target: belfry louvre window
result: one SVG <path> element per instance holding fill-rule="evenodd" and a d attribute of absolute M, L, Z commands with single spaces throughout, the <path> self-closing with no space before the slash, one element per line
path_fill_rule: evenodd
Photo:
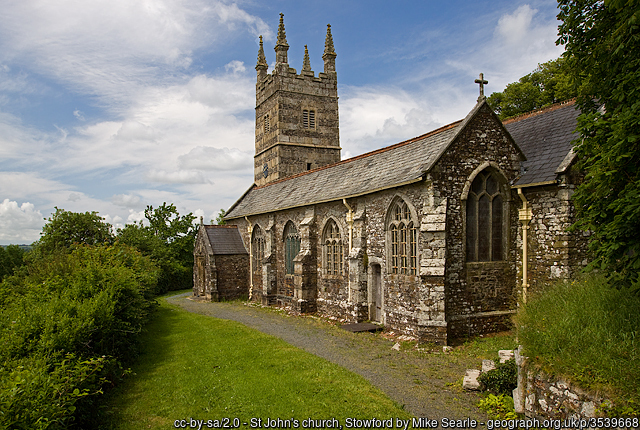
<path fill-rule="evenodd" d="M 265 245 L 265 241 L 262 229 L 256 224 L 253 231 L 252 244 L 253 260 L 253 271 L 258 274 L 262 273 L 262 263 L 264 256 Z"/>
<path fill-rule="evenodd" d="M 304 111 L 303 109 L 303 128 L 308 129 L 313 129 L 316 127 L 315 120 L 315 114 L 316 114 L 315 110 L 309 110 L 305 109 Z"/>
<path fill-rule="evenodd" d="M 324 260 L 326 273 L 329 275 L 340 275 L 343 271 L 343 245 L 341 239 L 339 228 L 334 220 L 329 220 L 324 230 L 323 235 Z"/>
<path fill-rule="evenodd" d="M 270 119 L 269 114 L 266 114 L 264 117 L 264 128 L 263 126 L 264 133 L 268 133 L 270 130 Z"/>
<path fill-rule="evenodd" d="M 478 174 L 473 181 L 467 198 L 466 209 L 466 260 L 470 262 L 495 261 L 503 261 L 503 229 L 504 217 L 503 198 L 500 192 L 500 184 L 496 176 L 492 172 L 485 170 Z"/>
<path fill-rule="evenodd" d="M 416 223 L 412 220 L 410 211 L 407 205 L 404 201 L 400 200 L 391 207 L 391 216 L 389 228 L 390 232 L 391 248 L 391 274 L 417 275 L 417 232 Z"/>
<path fill-rule="evenodd" d="M 290 220 L 286 225 L 284 231 L 285 259 L 285 274 L 290 275 L 294 275 L 294 259 L 300 250 L 300 237 L 296 228 Z"/>

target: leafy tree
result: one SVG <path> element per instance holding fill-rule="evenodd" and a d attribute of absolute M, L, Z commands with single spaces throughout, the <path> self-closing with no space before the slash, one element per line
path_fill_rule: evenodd
<path fill-rule="evenodd" d="M 17 245 L 10 245 L 6 247 L 0 246 L 0 281 L 6 276 L 11 275 L 15 268 L 22 266 L 23 264 L 24 255 L 26 251 Z"/>
<path fill-rule="evenodd" d="M 118 230 L 118 241 L 135 247 L 148 256 L 161 268 L 161 273 L 158 283 L 158 293 L 186 288 L 190 288 L 192 284 L 193 258 L 193 249 L 195 237 L 197 231 L 193 223 L 195 217 L 190 213 L 181 217 L 174 205 L 165 203 L 154 210 L 153 206 L 148 206 L 145 211 L 145 217 L 150 225 L 146 226 L 141 222 L 137 224 L 129 224 Z"/>
<path fill-rule="evenodd" d="M 55 207 L 56 211 L 48 220 L 43 229 L 40 240 L 36 244 L 36 249 L 40 252 L 67 251 L 75 244 L 83 244 L 90 245 L 113 243 L 112 226 L 104 221 L 104 219 L 95 212 L 76 213 Z"/>
<path fill-rule="evenodd" d="M 540 64 L 532 73 L 521 78 L 516 82 L 508 84 L 503 92 L 495 92 L 486 100 L 502 120 L 507 118 L 547 106 L 577 96 L 571 84 L 567 62 L 563 57 Z"/>
<path fill-rule="evenodd" d="M 577 189 L 574 197 L 578 218 L 574 228 L 592 231 L 589 248 L 595 258 L 590 267 L 601 269 L 616 287 L 627 286 L 640 293 L 640 29 L 640 0 L 559 0 L 559 43 L 565 45 L 565 57 L 574 85 L 579 91 L 578 104 L 583 112 L 578 121 L 578 128 L 581 138 L 574 143 L 586 176 L 584 182 Z"/>
<path fill-rule="evenodd" d="M 220 209 L 220 211 L 218 215 L 216 217 L 215 224 L 220 225 L 225 225 L 226 223 L 224 216 L 226 215 L 226 211 L 224 209 Z"/>

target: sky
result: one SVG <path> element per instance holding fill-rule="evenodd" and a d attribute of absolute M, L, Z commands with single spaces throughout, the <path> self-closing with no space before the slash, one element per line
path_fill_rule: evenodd
<path fill-rule="evenodd" d="M 534 70 L 538 64 L 559 57 L 564 49 L 557 45 L 557 4 L 546 0 L 461 0 L 439 1 L 324 0 L 319 2 L 238 0 L 3 0 L 0 12 L 0 244 L 28 244 L 37 241 L 46 219 L 58 208 L 76 212 L 96 212 L 117 229 L 144 219 L 144 208 L 173 202 L 182 216 L 190 212 L 208 222 L 230 207 L 253 183 L 256 63 L 260 34 L 263 38 L 270 74 L 273 69 L 279 13 L 284 14 L 290 68 L 301 69 L 306 44 L 315 74 L 323 70 L 322 56 L 327 24 L 331 24 L 335 48 L 339 98 L 340 138 L 343 159 L 409 139 L 465 117 L 475 104 L 480 89 L 473 81 L 484 72 L 487 96 Z"/>

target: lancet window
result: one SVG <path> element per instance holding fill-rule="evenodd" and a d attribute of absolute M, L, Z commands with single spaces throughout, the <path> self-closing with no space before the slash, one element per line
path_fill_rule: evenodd
<path fill-rule="evenodd" d="M 299 234 L 294 224 L 290 220 L 286 225 L 284 231 L 285 259 L 285 273 L 288 275 L 294 275 L 294 259 L 300 250 L 300 243 L 301 243 Z"/>
<path fill-rule="evenodd" d="M 343 246 L 339 229 L 337 223 L 331 218 L 327 223 L 324 230 L 322 239 L 323 247 L 325 271 L 329 275 L 339 275 L 343 273 Z"/>
<path fill-rule="evenodd" d="M 263 232 L 261 228 L 257 224 L 253 230 L 252 241 L 252 245 L 253 271 L 258 274 L 262 273 L 262 262 L 264 257 L 265 247 L 265 240 Z"/>

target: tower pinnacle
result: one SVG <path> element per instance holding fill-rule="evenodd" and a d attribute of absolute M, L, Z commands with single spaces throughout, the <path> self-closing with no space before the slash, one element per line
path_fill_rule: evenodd
<path fill-rule="evenodd" d="M 308 72 L 312 70 L 310 64 L 309 54 L 307 45 L 305 45 L 305 52 L 304 56 L 303 63 L 302 71 Z"/>
<path fill-rule="evenodd" d="M 283 65 L 282 70 L 287 72 L 288 68 L 288 61 L 287 54 L 289 47 L 286 38 L 285 28 L 283 19 L 284 15 L 283 13 L 280 13 L 280 19 L 278 31 L 278 35 L 277 42 L 275 47 L 276 55 L 276 69 L 280 68 L 277 66 Z"/>
<path fill-rule="evenodd" d="M 329 23 L 327 26 L 327 33 L 325 41 L 325 49 L 323 54 L 324 66 L 324 73 L 335 73 L 335 59 L 337 55 L 335 52 L 333 40 L 331 32 L 331 26 Z"/>
<path fill-rule="evenodd" d="M 268 66 L 264 52 L 263 43 L 263 38 L 260 34 L 260 40 L 257 64 L 255 68 L 257 72 L 258 81 L 265 77 L 267 72 Z"/>
<path fill-rule="evenodd" d="M 289 47 L 287 43 L 285 30 L 284 21 L 283 19 L 284 15 L 283 13 L 280 13 L 280 18 L 278 31 L 277 46 L 279 45 Z"/>

